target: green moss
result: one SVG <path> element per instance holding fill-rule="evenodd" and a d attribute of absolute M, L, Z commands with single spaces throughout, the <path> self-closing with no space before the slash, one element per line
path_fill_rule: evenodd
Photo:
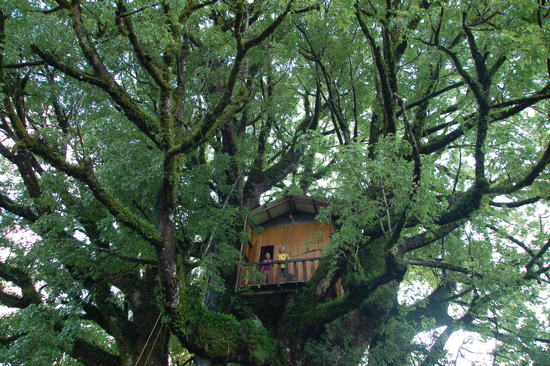
<path fill-rule="evenodd" d="M 230 308 L 232 314 L 236 316 L 240 320 L 249 318 L 249 314 L 254 313 L 250 305 L 247 300 L 242 297 L 238 296 L 231 296 L 231 294 L 226 293 L 222 297 L 220 304 L 222 309 Z"/>
<path fill-rule="evenodd" d="M 439 222 L 440 224 L 444 224 L 459 220 L 460 219 L 468 217 L 471 213 L 479 208 L 481 203 L 482 195 L 479 191 L 475 189 L 471 189 L 464 194 L 454 203 L 449 211 L 440 217 Z"/>
<path fill-rule="evenodd" d="M 345 332 L 336 332 L 340 335 L 339 339 L 334 339 L 332 334 L 328 333 L 323 335 L 317 339 L 311 339 L 304 345 L 304 352 L 305 364 L 320 366 L 345 365 L 355 365 L 359 364 L 363 356 L 363 352 L 358 350 L 353 347 L 354 338 L 352 334 L 342 334 Z M 333 327 L 338 326 L 337 321 L 331 324 Z"/>
<path fill-rule="evenodd" d="M 291 308 L 287 310 L 286 319 L 288 323 L 287 329 L 294 331 L 288 335 L 290 343 L 299 340 L 292 337 L 299 337 L 299 334 L 305 331 L 310 326 L 314 324 L 318 314 L 316 313 L 319 305 L 316 300 L 315 293 L 315 288 L 309 283 L 300 293 L 296 294 L 296 302 Z"/>
<path fill-rule="evenodd" d="M 251 352 L 250 354 L 250 358 L 253 363 L 259 365 L 284 365 L 283 353 L 279 352 L 281 349 L 263 326 L 251 320 L 246 320 L 242 322 L 249 328 L 248 337 L 248 345 Z"/>
<path fill-rule="evenodd" d="M 225 356 L 238 350 L 243 347 L 242 334 L 238 321 L 233 316 L 224 314 L 210 312 L 205 310 L 202 318 L 197 322 L 198 344 L 208 350 L 208 353 L 213 355 L 214 357 Z"/>
<path fill-rule="evenodd" d="M 277 343 L 259 321 L 246 320 L 241 323 L 232 315 L 213 312 L 204 308 L 201 295 L 190 290 L 185 296 L 185 301 L 181 301 L 181 304 L 177 311 L 177 318 L 174 323 L 178 333 L 181 332 L 186 337 L 194 338 L 194 342 L 197 347 L 205 351 L 205 356 L 213 360 L 225 359 L 232 354 L 249 352 L 249 361 L 258 365 L 283 365 L 281 347 L 278 347 Z"/>
<path fill-rule="evenodd" d="M 177 330 L 188 336 L 192 334 L 196 337 L 196 343 L 198 347 L 204 349 L 209 357 L 214 358 L 226 357 L 228 355 L 243 348 L 242 332 L 238 321 L 233 316 L 209 311 L 204 308 L 199 298 L 191 295 L 186 297 L 177 311 L 177 319 L 174 324 L 177 328 Z"/>

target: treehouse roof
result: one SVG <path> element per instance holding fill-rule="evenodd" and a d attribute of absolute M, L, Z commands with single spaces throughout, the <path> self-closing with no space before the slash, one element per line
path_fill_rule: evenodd
<path fill-rule="evenodd" d="M 254 221 L 257 225 L 261 225 L 264 223 L 286 214 L 293 214 L 299 212 L 311 214 L 315 215 L 319 213 L 319 208 L 328 206 L 328 202 L 317 201 L 299 191 L 296 191 L 275 200 L 267 203 L 258 207 L 252 211 L 252 216 Z"/>

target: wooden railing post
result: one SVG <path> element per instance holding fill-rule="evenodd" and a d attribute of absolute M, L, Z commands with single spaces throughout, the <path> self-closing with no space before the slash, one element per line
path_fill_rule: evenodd
<path fill-rule="evenodd" d="M 243 286 L 251 286 L 253 285 L 259 287 L 270 283 L 273 284 L 279 284 L 293 282 L 304 282 L 310 279 L 318 265 L 322 257 L 315 257 L 317 258 L 291 259 L 283 261 L 273 261 L 269 263 L 270 269 L 266 280 L 265 273 L 263 269 L 266 264 L 265 262 L 251 263 L 241 263 L 239 268 L 236 289 L 237 292 L 241 290 Z M 251 269 L 253 273 L 258 268 L 261 275 L 261 279 L 259 283 L 243 283 L 247 278 L 247 274 Z M 283 264 L 286 270 L 284 275 L 281 275 L 280 269 Z M 302 272 L 300 277 L 300 268 Z M 279 266 L 276 269 L 275 265 Z"/>
<path fill-rule="evenodd" d="M 241 284 L 242 278 L 243 267 L 241 265 L 238 272 L 238 276 L 236 292 L 239 292 L 241 288 Z"/>
<path fill-rule="evenodd" d="M 287 259 L 284 263 L 286 271 L 284 271 L 285 273 L 284 279 L 284 283 L 290 282 L 289 281 L 289 270 L 290 270 L 288 261 Z"/>

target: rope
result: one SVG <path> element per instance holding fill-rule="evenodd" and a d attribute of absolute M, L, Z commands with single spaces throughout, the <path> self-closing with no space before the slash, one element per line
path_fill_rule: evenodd
<path fill-rule="evenodd" d="M 203 251 L 203 257 L 206 255 L 211 245 L 213 238 L 214 235 L 218 227 L 218 224 L 216 224 L 213 229 L 211 234 L 210 235 L 206 246 Z M 230 192 L 222 206 L 222 209 L 224 209 L 235 188 L 241 177 L 238 177 L 233 186 Z"/>
<path fill-rule="evenodd" d="M 145 350 L 146 346 L 147 346 L 156 326 L 158 323 L 162 314 L 163 313 L 159 313 L 159 315 L 155 323 L 147 340 L 134 366 L 137 366 Z M 155 341 L 156 343 L 156 340 Z"/>
<path fill-rule="evenodd" d="M 145 362 L 144 366 L 146 366 L 151 355 L 154 349 L 154 347 L 162 330 L 164 324 L 161 324 L 161 326 L 153 344 L 150 351 L 148 356 Z"/>

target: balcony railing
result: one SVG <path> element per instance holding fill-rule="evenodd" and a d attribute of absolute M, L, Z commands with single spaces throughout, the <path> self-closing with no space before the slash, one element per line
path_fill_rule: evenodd
<path fill-rule="evenodd" d="M 292 259 L 284 261 L 259 262 L 251 263 L 243 263 L 239 272 L 239 278 L 237 284 L 237 291 L 244 287 L 268 285 L 273 284 L 295 283 L 304 282 L 310 279 L 323 257 L 314 257 L 316 258 Z M 281 267 L 284 264 L 287 270 L 282 274 Z M 270 269 L 266 271 L 266 267 Z"/>

